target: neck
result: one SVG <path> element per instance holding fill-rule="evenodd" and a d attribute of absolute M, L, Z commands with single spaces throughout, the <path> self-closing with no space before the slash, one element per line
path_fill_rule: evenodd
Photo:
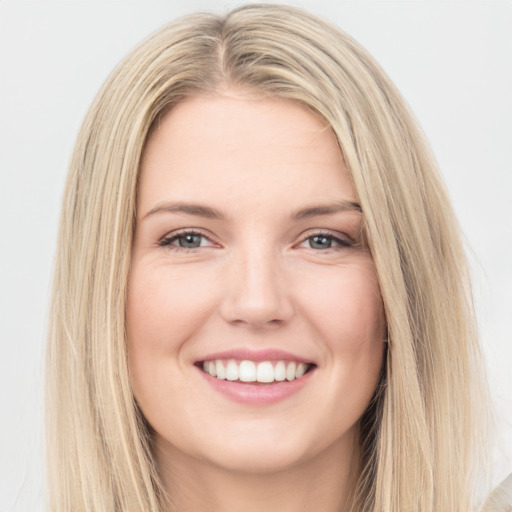
<path fill-rule="evenodd" d="M 248 512 L 259 512 L 263 510 L 278 510 L 282 512 L 312 511 L 335 512 L 344 512 L 350 509 L 351 495 L 359 475 L 360 468 L 358 455 L 354 448 L 354 438 L 349 441 L 342 439 L 315 456 L 293 466 L 274 471 L 254 473 L 228 470 L 197 459 L 192 459 L 172 446 L 159 447 L 156 456 L 164 486 L 171 496 L 166 511 L 195 512 L 237 512 L 241 510 Z"/>

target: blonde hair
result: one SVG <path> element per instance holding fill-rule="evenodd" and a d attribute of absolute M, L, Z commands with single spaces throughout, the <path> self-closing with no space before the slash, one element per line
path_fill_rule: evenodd
<path fill-rule="evenodd" d="M 139 166 L 146 139 L 157 119 L 176 104 L 193 95 L 216 93 L 227 85 L 250 87 L 265 95 L 295 100 L 324 118 L 336 134 L 362 208 L 368 241 L 377 271 L 388 327 L 387 359 L 375 397 L 361 421 L 362 472 L 355 494 L 355 511 L 467 512 L 472 508 L 475 468 L 479 465 L 482 434 L 478 420 L 485 417 L 485 383 L 474 323 L 469 280 L 459 230 L 428 145 L 403 99 L 375 61 L 357 43 L 334 26 L 297 8 L 255 4 L 236 9 L 225 16 L 202 13 L 183 18 L 154 34 L 130 54 L 111 75 L 96 98 L 84 122 L 75 147 L 65 193 L 57 256 L 47 360 L 48 449 L 50 510 L 55 511 L 161 511 L 164 494 L 152 454 L 151 437 L 131 393 L 125 346 L 125 301 L 135 214 Z"/>

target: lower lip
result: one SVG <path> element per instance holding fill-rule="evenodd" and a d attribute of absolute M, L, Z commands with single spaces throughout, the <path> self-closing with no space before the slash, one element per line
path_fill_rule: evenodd
<path fill-rule="evenodd" d="M 215 391 L 236 402 L 251 405 L 269 405 L 283 400 L 298 392 L 307 384 L 315 370 L 311 370 L 300 378 L 290 381 L 276 382 L 272 384 L 261 384 L 243 383 L 218 379 L 199 369 L 198 370 L 205 380 Z"/>

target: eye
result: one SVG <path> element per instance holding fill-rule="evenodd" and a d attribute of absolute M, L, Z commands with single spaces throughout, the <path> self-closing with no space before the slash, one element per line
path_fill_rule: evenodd
<path fill-rule="evenodd" d="M 329 233 L 315 233 L 304 240 L 300 245 L 300 247 L 304 247 L 312 249 L 321 251 L 322 250 L 337 249 L 349 247 L 353 244 L 349 241 L 333 235 Z"/>
<path fill-rule="evenodd" d="M 317 249 L 326 249 L 330 248 L 333 244 L 333 238 L 328 236 L 322 235 L 316 235 L 308 238 L 310 248 Z"/>
<path fill-rule="evenodd" d="M 178 233 L 172 233 L 166 236 L 158 242 L 159 246 L 167 247 L 173 250 L 180 250 L 195 249 L 207 246 L 212 246 L 213 244 L 206 236 L 199 232 L 195 231 L 183 231 Z"/>

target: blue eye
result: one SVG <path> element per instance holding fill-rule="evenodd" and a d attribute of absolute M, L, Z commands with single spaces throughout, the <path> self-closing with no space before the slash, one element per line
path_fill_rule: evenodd
<path fill-rule="evenodd" d="M 211 240 L 200 232 L 192 231 L 184 231 L 176 233 L 172 233 L 159 241 L 157 245 L 173 250 L 192 250 L 215 245 Z M 326 251 L 331 249 L 335 250 L 350 247 L 352 243 L 328 233 L 317 233 L 304 239 L 299 246 L 319 251 Z"/>
<path fill-rule="evenodd" d="M 174 239 L 178 242 L 179 247 L 186 248 L 196 248 L 201 246 L 201 242 L 203 237 L 201 235 L 193 234 L 185 234 Z"/>
<path fill-rule="evenodd" d="M 302 247 L 304 247 L 320 251 L 324 250 L 323 251 L 331 249 L 339 249 L 351 246 L 353 244 L 348 241 L 343 240 L 330 234 L 318 233 L 313 235 L 306 238 L 301 244 Z"/>
<path fill-rule="evenodd" d="M 174 250 L 185 249 L 194 249 L 208 245 L 209 240 L 205 236 L 200 233 L 190 231 L 186 232 L 183 232 L 166 237 L 159 241 L 158 245 L 162 246 L 167 247 Z"/>
<path fill-rule="evenodd" d="M 310 248 L 315 249 L 326 249 L 331 248 L 331 247 L 333 243 L 333 237 L 331 237 L 323 235 L 316 235 L 308 238 Z"/>

